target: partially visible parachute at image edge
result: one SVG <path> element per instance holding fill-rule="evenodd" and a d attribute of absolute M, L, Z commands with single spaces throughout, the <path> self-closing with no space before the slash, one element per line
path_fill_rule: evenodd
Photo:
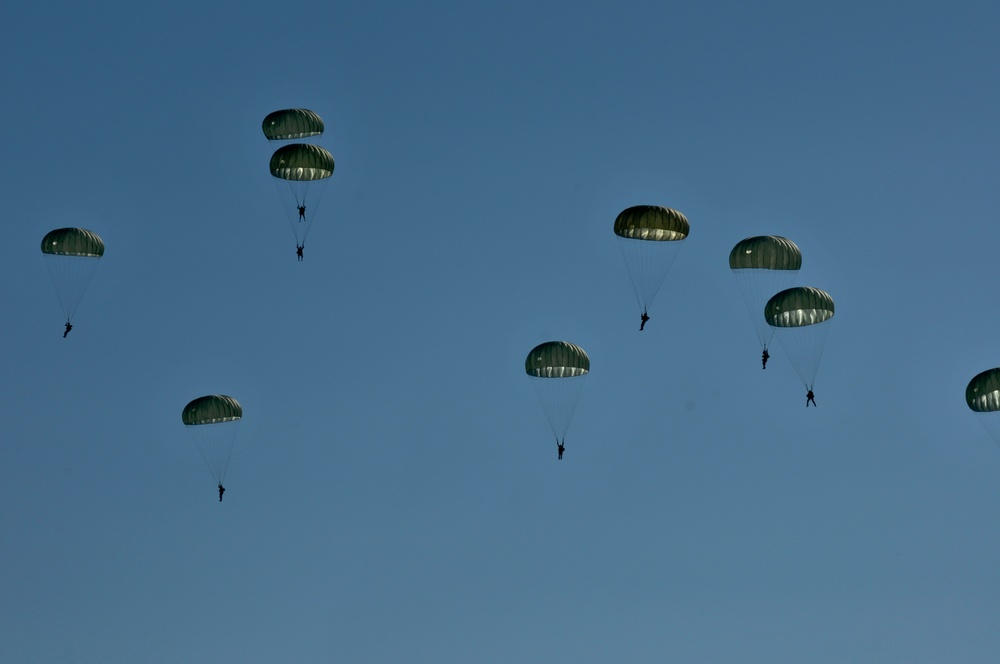
<path fill-rule="evenodd" d="M 992 368 L 976 375 L 968 384 L 965 395 L 968 407 L 975 413 L 995 444 L 1000 445 L 1000 368 Z"/>
<path fill-rule="evenodd" d="M 764 317 L 768 324 L 773 327 L 792 364 L 806 388 L 812 391 L 829 327 L 829 321 L 834 317 L 835 307 L 832 297 L 824 291 L 810 287 L 794 287 L 779 292 L 770 298 L 764 309 Z"/>
<path fill-rule="evenodd" d="M 768 325 L 763 313 L 769 298 L 776 293 L 788 288 L 801 267 L 802 255 L 795 243 L 781 236 L 755 236 L 743 239 L 734 246 L 729 255 L 729 266 L 736 279 L 758 338 L 763 349 L 767 350 L 775 329 Z"/>
<path fill-rule="evenodd" d="M 641 312 L 645 314 L 659 291 L 683 241 L 690 234 L 690 223 L 684 215 L 676 210 L 660 206 L 640 205 L 627 208 L 618 215 L 614 223 L 614 233 L 619 239 L 619 244 Z"/>
<path fill-rule="evenodd" d="M 1000 368 L 993 368 L 976 375 L 970 382 L 966 389 L 966 402 L 970 409 L 979 413 L 986 413 L 1000 411 Z"/>
<path fill-rule="evenodd" d="M 192 437 L 194 443 L 217 483 L 221 486 L 224 482 L 239 425 L 243 415 L 243 408 L 236 399 L 228 395 L 205 395 L 191 401 L 183 408 L 181 420 Z"/>
<path fill-rule="evenodd" d="M 65 337 L 71 327 L 70 323 L 93 275 L 99 261 L 105 252 L 105 246 L 101 238 L 94 232 L 80 228 L 59 228 L 51 231 L 44 236 L 41 242 L 41 249 L 65 317 L 66 329 Z"/>
<path fill-rule="evenodd" d="M 318 114 L 310 110 L 301 108 L 280 110 L 267 114 L 262 123 L 262 129 L 266 138 L 271 141 L 292 140 L 322 135 L 325 127 L 323 121 Z"/>
<path fill-rule="evenodd" d="M 576 406 L 584 378 L 590 373 L 590 359 L 586 352 L 577 345 L 563 341 L 551 341 L 540 344 L 531 350 L 525 360 L 525 372 L 530 377 L 558 444 L 563 444 Z"/>

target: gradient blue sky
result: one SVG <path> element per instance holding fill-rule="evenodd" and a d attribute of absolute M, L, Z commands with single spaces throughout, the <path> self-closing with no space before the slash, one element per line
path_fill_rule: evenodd
<path fill-rule="evenodd" d="M 999 364 L 997 282 L 1000 10 L 987 2 L 706 2 L 530 3 L 176 3 L 160 9 L 124 3 L 18 5 L 5 11 L 0 43 L 6 158 L 0 161 L 4 358 L 0 405 L 0 662 L 485 662 L 988 663 L 1000 658 L 1000 452 L 963 402 L 970 377 Z M 778 346 L 767 372 L 726 257 L 737 240 L 760 233 L 789 236 L 804 252 L 799 283 L 830 291 L 838 306 L 816 385 L 818 408 L 805 410 L 803 390 Z M 300 262 L 266 165 L 271 151 L 259 128 L 265 113 L 292 106 L 322 114 L 336 167 Z M 693 228 L 640 335 L 634 297 L 610 227 L 621 208 L 660 204 L 685 212 Z M 593 363 L 561 462 L 522 363 L 528 349 L 553 338 L 587 349 Z M 38 247 L 47 230 L 89 227 L 108 248 L 65 340 L 58 303 Z M 222 502 L 179 417 L 189 399 L 217 391 L 239 398 L 245 410 Z"/>

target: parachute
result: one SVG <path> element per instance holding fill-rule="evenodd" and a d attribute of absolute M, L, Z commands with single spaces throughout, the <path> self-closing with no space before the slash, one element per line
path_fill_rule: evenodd
<path fill-rule="evenodd" d="M 67 323 L 71 321 L 98 264 L 105 251 L 104 243 L 95 232 L 79 228 L 63 228 L 50 231 L 41 241 L 41 250 L 45 260 Z"/>
<path fill-rule="evenodd" d="M 303 246 L 327 181 L 334 171 L 334 159 L 330 152 L 321 147 L 309 144 L 296 143 L 283 146 L 274 152 L 270 160 L 269 170 L 273 177 L 296 238 L 297 246 Z"/>
<path fill-rule="evenodd" d="M 666 277 L 684 239 L 689 235 L 690 225 L 686 217 L 678 211 L 660 206 L 641 205 L 628 208 L 618 215 L 614 224 L 614 233 L 619 239 L 619 245 L 640 307 L 643 313 L 647 311 Z"/>
<path fill-rule="evenodd" d="M 186 405 L 182 412 L 182 422 L 190 433 L 198 450 L 218 484 L 223 484 L 234 444 L 239 423 L 242 417 L 242 408 L 235 398 L 223 395 L 206 395 L 193 400 Z"/>
<path fill-rule="evenodd" d="M 768 348 L 774 333 L 774 328 L 769 326 L 763 315 L 765 306 L 772 295 L 791 286 L 792 281 L 801 267 L 802 258 L 799 249 L 792 241 L 780 236 L 757 236 L 745 238 L 734 246 L 729 257 L 729 265 L 737 281 L 759 340 L 764 349 Z"/>
<path fill-rule="evenodd" d="M 271 141 L 280 141 L 293 140 L 321 135 L 324 130 L 324 123 L 318 114 L 307 109 L 285 109 L 269 113 L 262 122 L 262 129 L 266 138 Z"/>
<path fill-rule="evenodd" d="M 1000 446 L 1000 368 L 993 368 L 978 374 L 971 380 L 966 389 L 966 401 L 970 409 L 977 414 L 978 418 L 996 444 Z"/>
<path fill-rule="evenodd" d="M 792 364 L 807 390 L 812 390 L 832 317 L 835 311 L 834 302 L 828 293 L 812 287 L 794 287 L 779 292 L 769 299 L 764 309 L 764 319 L 775 331 Z"/>
<path fill-rule="evenodd" d="M 585 351 L 577 345 L 563 341 L 551 341 L 535 346 L 527 356 L 525 362 L 525 370 L 535 388 L 544 411 L 557 441 L 563 444 L 582 386 L 583 380 L 590 371 L 590 361 Z"/>

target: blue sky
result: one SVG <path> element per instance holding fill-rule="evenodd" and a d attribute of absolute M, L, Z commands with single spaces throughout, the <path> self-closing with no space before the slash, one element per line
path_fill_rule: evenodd
<path fill-rule="evenodd" d="M 1000 363 L 991 285 L 997 277 L 999 10 L 984 3 L 607 3 L 372 3 L 350 7 L 309 1 L 282 5 L 177 3 L 156 9 L 127 4 L 12 8 L 0 29 L 7 158 L 0 163 L 6 349 L 0 399 L 0 660 L 15 662 L 874 662 L 994 662 L 999 655 L 1000 452 L 962 400 L 969 378 Z M 776 344 L 767 372 L 726 257 L 737 240 L 762 233 L 788 236 L 804 253 L 798 284 L 826 289 L 838 303 L 816 384 L 817 409 L 805 409 L 801 384 Z M 259 124 L 270 110 L 311 108 L 327 121 L 320 143 L 337 161 L 300 262 L 266 165 L 271 151 Z M 638 203 L 676 207 L 692 228 L 640 335 L 635 300 L 611 227 L 618 211 Z M 531 347 L 554 338 L 580 344 L 593 361 L 561 462 L 522 363 Z M 86 227 L 103 237 L 107 250 L 64 340 L 59 305 L 37 245 L 47 231 L 64 226 Z M 187 401 L 212 392 L 234 395 L 245 408 L 222 502 L 179 417 Z"/>

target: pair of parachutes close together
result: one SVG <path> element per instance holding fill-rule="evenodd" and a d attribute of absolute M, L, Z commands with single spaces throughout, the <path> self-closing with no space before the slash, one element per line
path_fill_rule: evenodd
<path fill-rule="evenodd" d="M 762 348 L 762 367 L 766 368 L 769 344 L 776 333 L 807 391 L 807 403 L 815 405 L 813 389 L 830 322 L 835 312 L 834 300 L 825 291 L 810 287 L 790 287 L 801 266 L 802 258 L 799 248 L 790 240 L 777 236 L 748 237 L 736 244 L 730 252 L 729 265 L 736 278 Z M 613 227 L 629 274 L 640 310 L 640 332 L 651 319 L 648 312 L 670 269 L 682 243 L 689 236 L 690 224 L 683 214 L 670 208 L 644 205 L 627 208 L 617 216 Z M 590 373 L 590 358 L 580 346 L 566 341 L 550 341 L 534 347 L 525 359 L 525 371 L 533 383 L 556 439 L 558 455 L 560 460 L 565 450 L 565 438 L 585 377 Z"/>
<path fill-rule="evenodd" d="M 291 142 L 301 139 L 321 136 L 325 129 L 323 121 L 317 113 L 307 109 L 285 109 L 269 113 L 262 122 L 262 131 L 269 142 L 285 143 L 272 154 L 269 164 L 269 170 L 277 187 L 282 206 L 288 216 L 296 242 L 296 254 L 299 261 L 303 261 L 305 241 L 310 229 L 326 185 L 334 170 L 334 158 L 328 150 L 311 143 Z"/>

